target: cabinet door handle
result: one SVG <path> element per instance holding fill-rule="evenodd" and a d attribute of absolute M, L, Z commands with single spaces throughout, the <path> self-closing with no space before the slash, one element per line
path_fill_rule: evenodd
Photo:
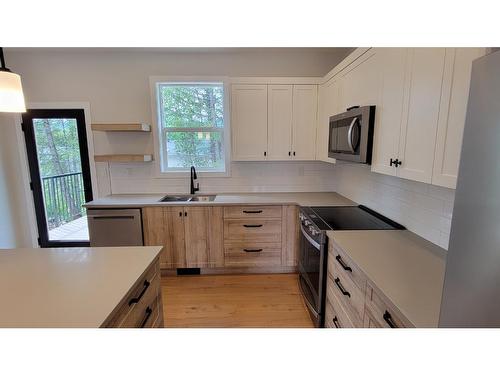
<path fill-rule="evenodd" d="M 264 212 L 261 210 L 243 210 L 243 213 L 248 214 L 258 214 Z"/>
<path fill-rule="evenodd" d="M 146 309 L 145 314 L 145 316 L 140 326 L 140 328 L 144 328 L 144 327 L 147 323 L 149 319 L 152 314 L 153 311 L 151 307 L 148 306 Z"/>
<path fill-rule="evenodd" d="M 351 295 L 348 291 L 346 291 L 341 283 L 339 278 L 335 278 L 335 280 L 334 281 L 338 288 L 342 293 L 344 295 L 348 296 L 350 299 Z"/>
<path fill-rule="evenodd" d="M 289 150 L 288 155 L 291 156 L 291 151 L 290 152 Z"/>
<path fill-rule="evenodd" d="M 244 224 L 243 226 L 247 228 L 256 228 L 261 227 L 264 225 L 260 224 Z"/>
<path fill-rule="evenodd" d="M 150 282 L 147 280 L 144 281 L 144 286 L 140 294 L 136 297 L 130 299 L 128 305 L 130 306 L 136 303 L 138 303 L 145 293 L 149 287 L 150 286 Z"/>
<path fill-rule="evenodd" d="M 264 152 L 264 156 L 267 156 L 267 152 L 265 150 Z"/>
<path fill-rule="evenodd" d="M 397 328 L 397 326 L 393 320 L 391 314 L 386 310 L 384 314 L 383 315 L 383 319 L 386 321 L 390 328 Z"/>
<path fill-rule="evenodd" d="M 181 212 L 179 212 L 179 217 L 182 217 L 183 213 Z"/>
<path fill-rule="evenodd" d="M 333 320 L 332 318 L 333 323 L 336 328 L 341 328 L 340 324 L 339 324 L 337 316 L 334 316 Z"/>
<path fill-rule="evenodd" d="M 294 150 L 293 152 L 293 156 L 296 156 L 296 152 Z"/>
<path fill-rule="evenodd" d="M 259 249 L 243 249 L 244 252 L 251 253 L 257 252 L 261 252 L 264 250 L 261 248 Z"/>
<path fill-rule="evenodd" d="M 187 217 L 188 213 L 187 215 L 187 212 L 184 212 L 184 216 Z"/>
<path fill-rule="evenodd" d="M 338 263 L 342 266 L 343 269 L 347 271 L 352 272 L 352 268 L 346 265 L 342 259 L 340 255 L 337 255 L 335 259 L 336 259 Z"/>
<path fill-rule="evenodd" d="M 394 161 L 391 157 L 390 162 L 389 166 L 390 165 L 391 166 L 397 167 L 396 168 L 401 165 L 402 165 L 402 162 L 398 159 L 394 159 Z"/>

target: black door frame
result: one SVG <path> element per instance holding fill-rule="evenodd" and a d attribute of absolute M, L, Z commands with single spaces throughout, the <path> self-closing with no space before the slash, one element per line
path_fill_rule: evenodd
<path fill-rule="evenodd" d="M 88 202 L 92 200 L 92 188 L 88 150 L 84 109 L 28 109 L 27 112 L 22 114 L 22 129 L 24 133 L 31 181 L 30 186 L 33 196 L 39 237 L 38 242 L 41 247 L 83 247 L 90 246 L 89 241 L 58 241 L 50 240 L 49 236 L 44 204 L 38 160 L 35 137 L 32 119 L 37 118 L 75 118 L 77 121 L 77 131 L 78 135 L 82 169 L 82 173 L 85 196 L 85 201 Z"/>

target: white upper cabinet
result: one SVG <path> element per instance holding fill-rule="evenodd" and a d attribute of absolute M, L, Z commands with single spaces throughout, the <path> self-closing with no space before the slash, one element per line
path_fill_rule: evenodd
<path fill-rule="evenodd" d="M 268 85 L 268 105 L 267 109 L 268 121 L 268 160 L 289 160 L 292 155 L 292 122 L 293 100 L 293 85 Z"/>
<path fill-rule="evenodd" d="M 329 117 L 340 112 L 340 78 L 334 77 L 324 84 L 320 85 L 319 89 L 318 108 L 317 136 L 316 141 L 316 160 L 320 160 L 326 162 L 335 163 L 335 159 L 328 157 L 329 129 Z"/>
<path fill-rule="evenodd" d="M 264 84 L 260 85 L 248 84 L 232 84 L 231 105 L 232 156 L 234 161 L 285 160 L 315 160 L 316 150 L 316 135 L 318 104 L 318 86 L 313 84 Z"/>
<path fill-rule="evenodd" d="M 342 72 L 340 99 L 340 112 L 344 112 L 349 108 L 353 106 L 365 106 L 377 104 L 380 87 L 378 67 L 375 50 L 371 49 L 350 65 L 346 70 Z"/>
<path fill-rule="evenodd" d="M 485 54 L 485 48 L 451 48 L 446 50 L 445 68 L 443 80 L 443 87 L 437 132 L 432 179 L 432 184 L 455 189 L 457 179 L 462 141 L 463 131 L 465 122 L 470 83 L 472 63 L 473 60 Z"/>
<path fill-rule="evenodd" d="M 408 69 L 408 78 L 405 90 L 405 100 L 399 147 L 399 153 L 397 158 L 401 163 L 396 170 L 398 176 L 416 181 L 431 183 L 436 136 L 442 86 L 442 79 L 444 70 L 445 48 L 414 48 L 409 50 Z"/>
<path fill-rule="evenodd" d="M 390 165 L 390 159 L 395 158 L 398 153 L 403 107 L 403 96 L 405 84 L 405 77 L 408 53 L 407 49 L 397 48 L 380 48 L 376 50 L 378 66 L 378 72 L 380 79 L 379 99 L 376 107 L 375 116 L 372 161 L 371 171 L 391 175 L 396 175 L 396 168 Z"/>
<path fill-rule="evenodd" d="M 293 90 L 292 143 L 292 158 L 296 160 L 315 160 L 316 140 L 317 114 L 318 110 L 318 89 L 317 85 L 294 85 Z"/>
<path fill-rule="evenodd" d="M 267 85 L 233 84 L 231 94 L 231 124 L 233 160 L 238 161 L 266 160 L 267 150 L 267 125 L 268 119 L 267 108 L 268 104 L 267 95 Z"/>

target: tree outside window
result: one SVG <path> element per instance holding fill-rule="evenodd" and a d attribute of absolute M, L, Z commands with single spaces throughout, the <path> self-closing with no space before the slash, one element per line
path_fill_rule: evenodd
<path fill-rule="evenodd" d="M 201 171 L 225 172 L 224 135 L 224 87 L 222 83 L 201 83 L 161 83 L 157 85 L 157 90 L 159 109 L 161 153 L 160 152 L 162 172 L 177 171 L 186 171 L 193 165 Z"/>

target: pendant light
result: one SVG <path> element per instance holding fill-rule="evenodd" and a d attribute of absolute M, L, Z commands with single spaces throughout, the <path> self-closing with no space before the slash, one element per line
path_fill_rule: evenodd
<path fill-rule="evenodd" d="M 17 113 L 26 112 L 26 109 L 20 75 L 12 72 L 5 65 L 5 61 L 3 52 L 3 48 L 0 47 L 0 112 L 15 112 Z"/>

